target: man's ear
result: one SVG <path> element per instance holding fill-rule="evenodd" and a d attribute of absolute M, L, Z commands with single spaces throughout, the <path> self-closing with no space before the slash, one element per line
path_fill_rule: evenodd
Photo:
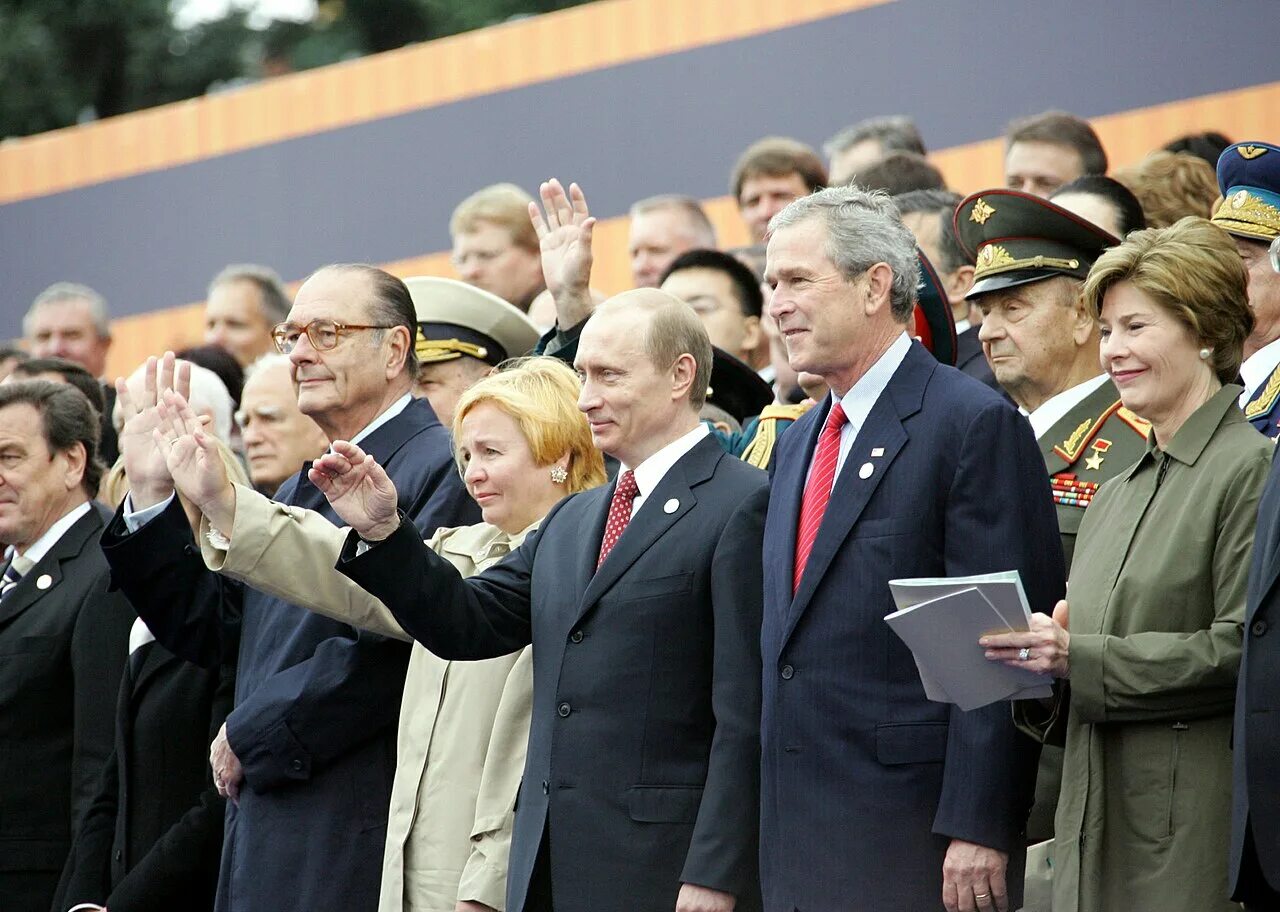
<path fill-rule="evenodd" d="M 963 300 L 965 296 L 973 285 L 975 268 L 966 264 L 951 272 L 941 276 L 945 291 L 953 307 Z"/>
<path fill-rule="evenodd" d="M 892 269 L 887 263 L 879 262 L 870 267 L 866 274 L 868 280 L 865 313 L 871 316 L 891 306 L 891 292 L 893 280 L 893 274 Z"/>
<path fill-rule="evenodd" d="M 61 455 L 66 461 L 66 470 L 64 474 L 64 483 L 68 492 L 81 486 L 87 464 L 87 453 L 83 443 L 77 442 L 68 449 L 61 451 Z"/>
<path fill-rule="evenodd" d="M 407 355 L 412 339 L 407 328 L 402 325 L 398 325 L 390 330 L 387 337 L 390 343 L 388 347 L 385 369 L 386 378 L 391 381 L 402 372 L 408 372 Z"/>
<path fill-rule="evenodd" d="M 697 372 L 696 362 L 692 354 L 686 353 L 679 356 L 672 368 L 672 375 L 673 383 L 672 387 L 673 399 L 687 399 L 692 385 L 695 379 Z"/>

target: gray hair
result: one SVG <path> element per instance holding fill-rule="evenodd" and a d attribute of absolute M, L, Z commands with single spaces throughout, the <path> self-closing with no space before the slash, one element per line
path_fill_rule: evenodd
<path fill-rule="evenodd" d="M 51 285 L 39 294 L 34 300 L 23 319 L 24 336 L 31 336 L 30 325 L 36 311 L 44 305 L 73 300 L 84 300 L 89 306 L 90 314 L 99 338 L 105 339 L 110 338 L 109 317 L 105 297 L 86 285 L 69 282 L 58 282 Z"/>
<path fill-rule="evenodd" d="M 878 142 L 884 152 L 905 151 L 925 155 L 926 151 L 919 129 L 911 117 L 904 115 L 896 115 L 865 119 L 841 130 L 825 143 L 823 149 L 829 159 L 864 141 L 873 140 Z"/>
<path fill-rule="evenodd" d="M 278 352 L 269 352 L 257 358 L 245 368 L 245 383 L 257 374 L 277 366 L 290 367 L 292 362 L 289 356 Z"/>
<path fill-rule="evenodd" d="M 668 210 L 681 212 L 689 222 L 699 246 L 715 250 L 717 241 L 715 229 L 700 202 L 693 197 L 679 194 L 663 194 L 646 198 L 636 202 L 630 208 L 629 215 L 632 217 L 657 211 Z"/>
<path fill-rule="evenodd" d="M 902 222 L 897 208 L 891 197 L 882 191 L 868 191 L 855 186 L 840 186 L 825 189 L 795 200 L 772 218 L 769 227 L 769 234 L 814 218 L 820 219 L 827 230 L 826 254 L 847 281 L 854 281 L 875 264 L 883 262 L 890 267 L 892 274 L 890 297 L 891 312 L 898 321 L 905 322 L 911 318 L 917 298 L 916 289 L 920 277 L 914 237 Z"/>
<path fill-rule="evenodd" d="M 220 286 L 234 282 L 245 282 L 251 284 L 259 291 L 261 310 L 268 323 L 272 325 L 286 320 L 291 305 L 287 291 L 278 274 L 268 267 L 254 264 L 232 264 L 221 270 L 208 287 L 207 295 L 211 296 L 214 290 Z"/>

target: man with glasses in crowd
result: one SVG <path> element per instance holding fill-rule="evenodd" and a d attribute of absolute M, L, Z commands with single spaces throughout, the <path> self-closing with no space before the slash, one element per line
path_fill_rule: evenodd
<path fill-rule="evenodd" d="M 102 539 L 114 578 L 163 645 L 184 658 L 207 666 L 238 647 L 239 669 L 235 706 L 211 748 L 212 773 L 219 790 L 230 798 L 216 907 L 221 912 L 276 912 L 280 909 L 344 910 L 376 907 L 395 750 L 396 721 L 408 655 L 407 645 L 356 630 L 265 593 L 221 578 L 206 569 L 151 431 L 157 426 L 157 402 L 169 386 L 185 396 L 187 381 L 166 354 L 158 383 L 149 383 L 139 402 L 120 391 L 127 421 L 121 439 L 131 491 Z M 426 537 L 438 527 L 474 523 L 479 517 L 454 468 L 449 436 L 425 399 L 413 399 L 415 312 L 408 290 L 398 278 L 365 265 L 336 265 L 320 269 L 300 288 L 288 319 L 271 331 L 277 349 L 288 357 L 300 411 L 315 421 L 329 440 L 355 440 L 387 468 L 401 493 L 399 507 Z M 338 521 L 322 494 L 307 480 L 306 466 L 276 492 L 281 509 L 310 508 Z"/>

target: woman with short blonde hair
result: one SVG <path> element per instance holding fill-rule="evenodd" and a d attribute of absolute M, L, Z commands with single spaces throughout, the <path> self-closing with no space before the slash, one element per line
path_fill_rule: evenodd
<path fill-rule="evenodd" d="M 1118 388 L 1124 406 L 1152 423 L 1146 452 L 1130 469 L 1101 486 L 1081 522 L 1067 601 L 1060 602 L 1052 618 L 1034 614 L 1030 632 L 983 637 L 988 658 L 1059 678 L 1052 704 L 1015 703 L 1015 713 L 1025 729 L 1047 740 L 1065 739 L 1064 771 L 1055 824 L 1053 906 L 1055 912 L 1105 912 L 1122 909 L 1204 912 L 1237 909 L 1228 899 L 1227 868 L 1232 796 L 1230 740 L 1255 513 L 1274 447 L 1246 421 L 1237 401 L 1242 388 L 1233 384 L 1253 321 L 1242 263 L 1230 236 L 1203 218 L 1184 218 L 1170 228 L 1138 231 L 1098 258 L 1085 283 L 1083 300 L 1100 318 L 1102 365 Z"/>
<path fill-rule="evenodd" d="M 1171 226 L 1183 217 L 1192 216 L 1209 218 L 1220 195 L 1214 168 L 1204 160 L 1188 153 L 1177 153 L 1160 150 L 1152 153 L 1139 163 L 1116 171 L 1113 177 L 1129 189 L 1139 200 L 1149 227 L 1160 228 Z"/>

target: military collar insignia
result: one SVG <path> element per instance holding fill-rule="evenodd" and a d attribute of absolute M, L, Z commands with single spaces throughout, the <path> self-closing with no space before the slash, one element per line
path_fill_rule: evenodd
<path fill-rule="evenodd" d="M 1268 414 L 1280 396 L 1280 366 L 1276 367 L 1272 372 L 1267 382 L 1255 397 L 1247 403 L 1244 412 L 1246 418 L 1251 420 L 1261 415 Z"/>

